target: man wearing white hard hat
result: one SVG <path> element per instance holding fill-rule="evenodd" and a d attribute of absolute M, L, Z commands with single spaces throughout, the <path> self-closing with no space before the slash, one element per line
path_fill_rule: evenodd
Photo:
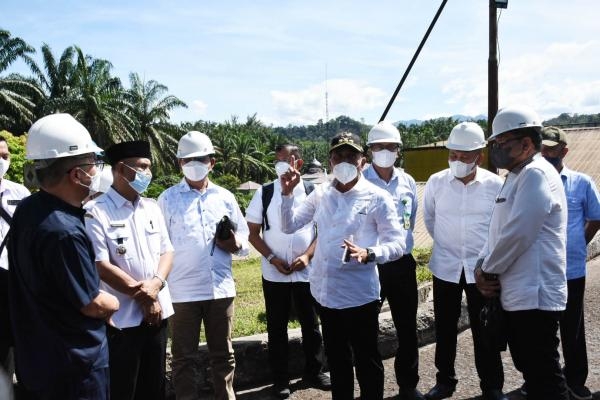
<path fill-rule="evenodd" d="M 53 114 L 36 121 L 30 128 L 26 145 L 26 158 L 34 162 L 40 191 L 21 201 L 13 215 L 8 243 L 11 322 L 15 340 L 15 355 L 19 382 L 34 398 L 61 399 L 105 399 L 109 398 L 108 351 L 105 323 L 119 307 L 118 299 L 99 289 L 100 281 L 94 262 L 94 252 L 83 222 L 84 212 L 80 205 L 98 178 L 103 164 L 96 159 L 96 153 L 103 151 L 95 145 L 86 129 L 69 114 Z"/>
<path fill-rule="evenodd" d="M 231 338 L 234 309 L 235 285 L 232 273 L 232 254 L 247 255 L 249 250 L 248 239 L 249 231 L 245 220 L 233 194 L 210 181 L 209 174 L 215 164 L 215 150 L 208 135 L 197 131 L 190 131 L 179 140 L 177 156 L 185 178 L 180 183 L 165 190 L 157 199 L 165 217 L 168 231 L 175 250 L 173 268 L 168 280 L 175 312 L 171 320 L 172 333 L 173 381 L 177 398 L 186 399 L 198 398 L 197 362 L 198 358 L 198 338 L 203 323 L 207 340 L 215 399 L 234 399 L 233 382 L 235 361 Z M 218 224 L 224 229 L 217 229 Z"/>
<path fill-rule="evenodd" d="M 499 110 L 492 124 L 490 157 L 496 167 L 508 170 L 505 182 L 496 199 L 490 223 L 487 244 L 482 252 L 481 266 L 475 269 L 477 286 L 485 297 L 499 296 L 502 307 L 505 311 L 505 325 L 508 343 L 515 367 L 523 374 L 528 399 L 551 400 L 567 400 L 568 396 L 565 379 L 560 367 L 557 335 L 560 316 L 565 308 L 567 298 L 566 269 L 566 245 L 567 203 L 561 179 L 555 168 L 540 155 L 542 122 L 536 112 L 526 107 L 509 107 Z"/>
<path fill-rule="evenodd" d="M 418 345 L 416 319 L 418 300 L 416 273 L 416 262 L 411 253 L 414 244 L 413 231 L 417 209 L 417 199 L 416 184 L 413 178 L 402 169 L 394 167 L 402 145 L 400 133 L 394 125 L 388 122 L 380 122 L 369 131 L 367 145 L 373 162 L 363 172 L 364 177 L 372 183 L 388 192 L 392 197 L 402 224 L 402 240 L 406 242 L 406 248 L 399 259 L 377 265 L 381 287 L 381 302 L 387 299 L 395 326 L 398 343 L 394 364 L 396 380 L 399 386 L 400 400 L 423 399 L 422 395 L 416 388 L 419 379 L 418 370 Z"/>
<path fill-rule="evenodd" d="M 483 161 L 486 142 L 482 128 L 475 122 L 462 122 L 452 129 L 447 142 L 449 168 L 434 174 L 427 181 L 424 192 L 423 211 L 425 225 L 434 242 L 429 267 L 433 274 L 433 291 L 436 341 L 435 364 L 437 369 L 436 384 L 425 396 L 429 399 L 440 399 L 451 397 L 458 382 L 454 364 L 456 356 L 457 326 L 460 316 L 463 291 L 466 295 L 470 324 L 474 345 L 475 364 L 480 380 L 483 399 L 507 399 L 502 392 L 503 382 L 503 369 L 499 350 L 493 349 L 482 342 L 480 314 L 485 302 L 475 285 L 474 270 L 479 254 L 486 241 L 489 223 L 496 196 L 502 186 L 502 178 L 480 167 Z"/>

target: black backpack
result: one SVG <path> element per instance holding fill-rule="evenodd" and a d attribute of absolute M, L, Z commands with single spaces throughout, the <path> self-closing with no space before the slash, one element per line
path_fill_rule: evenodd
<path fill-rule="evenodd" d="M 267 213 L 267 209 L 273 196 L 274 188 L 274 182 L 263 184 L 262 191 L 262 205 L 263 209 L 262 214 L 263 218 L 263 222 L 262 226 L 263 230 L 269 230 L 270 228 L 268 221 Z M 304 188 L 307 195 L 311 193 L 314 189 L 314 184 L 303 179 Z"/>

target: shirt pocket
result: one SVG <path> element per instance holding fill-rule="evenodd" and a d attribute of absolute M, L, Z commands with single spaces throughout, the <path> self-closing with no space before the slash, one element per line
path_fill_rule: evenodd
<path fill-rule="evenodd" d="M 149 249 L 152 253 L 152 254 L 156 256 L 160 256 L 161 252 L 161 233 L 159 227 L 154 223 L 150 223 L 146 225 L 145 232 Z"/>

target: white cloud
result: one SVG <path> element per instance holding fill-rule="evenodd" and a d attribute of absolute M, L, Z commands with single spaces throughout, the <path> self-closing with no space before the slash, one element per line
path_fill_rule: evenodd
<path fill-rule="evenodd" d="M 600 80 L 597 79 L 596 68 L 599 62 L 600 42 L 596 41 L 586 42 L 564 42 L 552 43 L 538 51 L 514 56 L 504 55 L 499 68 L 499 107 L 511 104 L 527 104 L 537 110 L 544 119 L 553 117 L 562 112 L 597 113 L 600 108 Z M 487 113 L 487 72 L 453 78 L 442 84 L 441 91 L 448 96 L 445 102 L 461 113 L 471 115 Z"/>
<path fill-rule="evenodd" d="M 385 105 L 387 94 L 379 88 L 370 85 L 365 81 L 346 79 L 332 79 L 327 82 L 329 116 L 330 120 L 341 115 L 353 116 L 358 118 L 366 112 L 375 109 L 380 108 Z M 314 124 L 320 119 L 325 120 L 325 82 L 295 91 L 289 91 L 271 90 L 271 94 L 276 116 L 268 119 L 275 124 L 279 122 L 302 124 Z"/>
<path fill-rule="evenodd" d="M 192 110 L 194 110 L 195 114 L 199 116 L 203 116 L 207 113 L 206 112 L 208 106 L 204 101 L 197 99 L 192 101 Z"/>

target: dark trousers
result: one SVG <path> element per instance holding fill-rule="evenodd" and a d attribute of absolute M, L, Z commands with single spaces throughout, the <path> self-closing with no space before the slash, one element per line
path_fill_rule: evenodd
<path fill-rule="evenodd" d="M 515 367 L 522 373 L 528 393 L 527 400 L 567 400 L 568 396 L 564 377 L 560 367 L 558 347 L 559 342 L 558 335 L 558 326 L 561 312 L 536 310 L 512 311 L 506 311 L 508 344 Z"/>
<path fill-rule="evenodd" d="M 584 322 L 584 307 L 585 277 L 576 279 L 568 280 L 568 296 L 566 308 L 561 318 L 560 325 L 560 333 L 562 345 L 564 362 L 564 367 L 563 371 L 568 385 L 572 387 L 583 386 L 587 380 L 588 372 L 588 364 Z"/>
<path fill-rule="evenodd" d="M 319 307 L 319 314 L 321 318 L 326 355 L 330 369 L 332 388 L 332 400 L 349 400 L 354 399 L 354 388 L 353 355 L 362 400 L 378 400 L 383 399 L 383 390 L 384 374 L 382 361 L 377 346 L 379 324 L 378 317 L 380 306 L 378 300 L 361 306 L 343 309 L 333 309 L 325 307 Z"/>
<path fill-rule="evenodd" d="M 293 303 L 301 327 L 302 335 L 302 343 L 305 359 L 304 375 L 315 375 L 322 371 L 322 362 L 321 362 L 323 342 L 315 309 L 316 303 L 310 292 L 310 284 L 306 282 L 274 282 L 262 279 L 266 311 L 268 340 L 269 360 L 274 382 L 285 384 L 289 383 L 288 356 L 288 324 Z"/>
<path fill-rule="evenodd" d="M 116 397 L 109 396 L 109 367 L 92 369 L 83 377 L 71 377 L 56 383 L 53 387 L 47 388 L 40 392 L 32 391 L 26 391 L 23 387 L 16 391 L 16 400 L 87 400 L 91 399 L 98 400 L 119 399 Z"/>
<path fill-rule="evenodd" d="M 503 368 L 500 353 L 484 343 L 481 336 L 480 313 L 485 302 L 483 297 L 474 284 L 467 284 L 463 270 L 459 283 L 455 283 L 442 280 L 433 276 L 433 290 L 436 342 L 435 355 L 435 364 L 438 371 L 436 375 L 436 381 L 452 387 L 456 387 L 457 381 L 455 371 L 455 365 L 458 331 L 457 326 L 461 312 L 462 292 L 466 293 L 468 312 L 474 346 L 475 364 L 480 380 L 480 386 L 483 391 L 494 389 L 502 389 L 504 381 Z"/>
<path fill-rule="evenodd" d="M 384 264 L 378 265 L 379 277 L 381 288 L 381 302 L 387 299 L 395 326 L 398 343 L 394 364 L 396 380 L 399 386 L 403 388 L 415 388 L 419 380 L 418 369 L 418 345 L 416 320 L 418 301 L 418 292 L 416 278 L 416 262 L 411 253 L 397 260 Z"/>
<path fill-rule="evenodd" d="M 167 321 L 163 320 L 160 326 L 149 326 L 145 325 L 119 330 L 110 327 L 107 331 L 109 349 L 110 389 L 111 399 L 126 400 L 144 400 L 148 399 L 163 400 L 165 395 L 166 344 L 167 340 Z"/>

